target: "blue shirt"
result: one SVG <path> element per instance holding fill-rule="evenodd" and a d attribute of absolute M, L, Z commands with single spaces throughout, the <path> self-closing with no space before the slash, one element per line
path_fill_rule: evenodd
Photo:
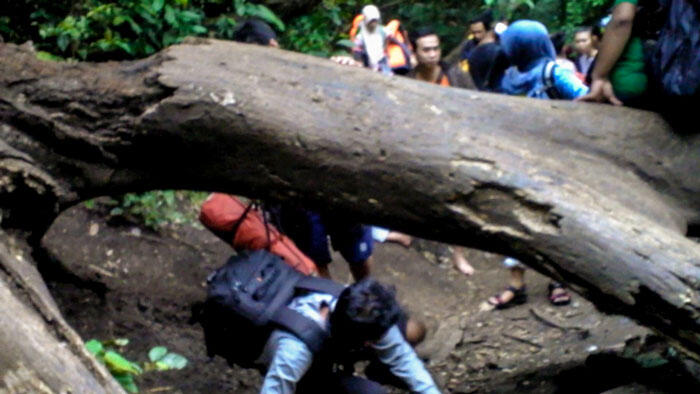
<path fill-rule="evenodd" d="M 267 371 L 260 393 L 294 393 L 297 383 L 309 369 L 313 360 L 313 354 L 307 346 L 293 334 L 282 330 L 274 330 L 268 340 L 257 362 L 267 365 Z M 388 366 L 393 374 L 404 381 L 408 385 L 412 392 L 434 394 L 439 392 L 432 378 L 410 345 L 406 342 L 397 326 L 392 326 L 380 339 L 371 345 L 376 350 L 379 360 Z M 288 307 L 315 321 L 324 329 L 328 330 L 328 322 L 320 316 L 320 310 L 325 304 L 334 309 L 336 299 L 330 295 L 319 293 L 310 293 L 292 300 Z"/>

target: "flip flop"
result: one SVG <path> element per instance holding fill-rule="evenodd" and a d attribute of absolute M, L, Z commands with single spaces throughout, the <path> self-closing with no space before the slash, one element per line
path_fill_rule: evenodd
<path fill-rule="evenodd" d="M 505 301 L 501 298 L 503 293 L 496 295 L 488 300 L 488 303 L 492 305 L 497 309 L 506 309 L 516 305 L 524 304 L 527 300 L 527 295 L 525 286 L 520 288 L 516 288 L 512 286 L 508 286 L 504 291 L 509 291 L 513 293 L 513 297 L 509 300 Z M 492 299 L 497 300 L 493 303 Z"/>
<path fill-rule="evenodd" d="M 548 298 L 551 304 L 555 306 L 561 306 L 568 305 L 571 301 L 571 297 L 562 284 L 557 282 L 551 282 L 548 287 L 549 291 L 549 295 Z M 558 289 L 563 290 L 555 294 L 553 292 Z"/>

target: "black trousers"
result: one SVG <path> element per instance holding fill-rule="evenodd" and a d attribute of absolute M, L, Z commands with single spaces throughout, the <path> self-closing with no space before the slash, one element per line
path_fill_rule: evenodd
<path fill-rule="evenodd" d="M 297 393 L 306 394 L 324 394 L 331 393 L 354 394 L 385 394 L 387 392 L 381 384 L 371 380 L 338 372 L 331 372 L 309 371 L 299 383 L 297 389 Z"/>

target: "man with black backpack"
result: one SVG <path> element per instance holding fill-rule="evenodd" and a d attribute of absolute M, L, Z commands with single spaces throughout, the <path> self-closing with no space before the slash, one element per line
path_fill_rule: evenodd
<path fill-rule="evenodd" d="M 326 279 L 303 275 L 282 262 L 279 257 L 262 250 L 233 257 L 226 264 L 208 277 L 208 296 L 198 318 L 204 329 L 209 356 L 220 355 L 229 362 L 245 366 L 256 366 L 266 371 L 261 393 L 291 393 L 296 391 L 307 393 L 379 393 L 385 391 L 379 383 L 354 376 L 354 360 L 371 359 L 370 365 L 381 363 L 386 373 L 374 374 L 388 376 L 387 382 L 418 393 L 439 393 L 435 383 L 405 338 L 405 318 L 391 290 L 372 279 L 365 279 L 347 287 Z"/>

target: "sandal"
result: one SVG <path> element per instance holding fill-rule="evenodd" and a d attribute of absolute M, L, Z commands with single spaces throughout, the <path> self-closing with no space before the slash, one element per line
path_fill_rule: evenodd
<path fill-rule="evenodd" d="M 567 305 L 571 302 L 571 297 L 562 284 L 558 282 L 551 282 L 548 286 L 548 290 L 549 294 L 548 298 L 551 304 L 555 306 L 562 306 Z M 562 290 L 555 294 L 555 290 L 558 289 Z"/>
<path fill-rule="evenodd" d="M 503 293 L 496 295 L 488 300 L 488 303 L 492 305 L 497 309 L 504 309 L 512 307 L 512 306 L 524 304 L 527 300 L 527 295 L 525 286 L 520 288 L 516 288 L 512 286 L 508 286 L 504 291 L 509 291 L 513 293 L 513 297 L 509 300 L 505 301 L 502 298 Z M 494 298 L 496 302 L 492 301 Z"/>

